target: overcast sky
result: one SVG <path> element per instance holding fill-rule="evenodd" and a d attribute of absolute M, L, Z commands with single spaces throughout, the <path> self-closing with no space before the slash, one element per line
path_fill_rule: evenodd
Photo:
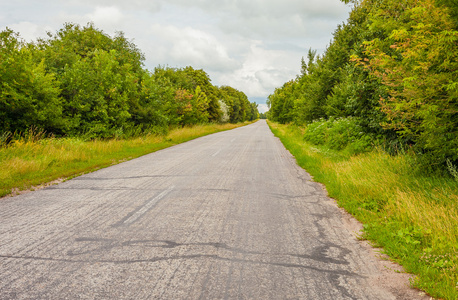
<path fill-rule="evenodd" d="M 26 41 L 34 40 L 38 37 L 46 37 L 46 31 L 55 32 L 67 21 L 84 25 L 92 21 L 96 27 L 111 35 L 118 31 L 124 32 L 126 37 L 132 40 L 146 56 L 145 67 L 150 70 L 159 65 L 174 67 L 184 67 L 189 65 L 197 69 L 202 69 L 209 74 L 214 85 L 228 85 L 243 91 L 251 100 L 260 104 L 260 111 L 264 111 L 263 105 L 267 97 L 275 88 L 292 79 L 300 72 L 300 61 L 310 48 L 322 53 L 330 41 L 337 25 L 347 20 L 350 7 L 337 0 L 81 0 L 0 0 L 0 27 L 2 31 L 8 27 L 19 33 Z"/>

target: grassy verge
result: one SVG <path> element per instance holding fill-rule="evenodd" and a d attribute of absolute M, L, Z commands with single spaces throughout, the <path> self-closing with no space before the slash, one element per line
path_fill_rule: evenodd
<path fill-rule="evenodd" d="M 36 186 L 61 178 L 66 178 L 89 172 L 175 145 L 202 136 L 217 132 L 231 129 L 249 124 L 249 122 L 238 124 L 229 124 L 219 125 L 215 124 L 187 127 L 170 131 L 167 136 L 148 135 L 129 139 L 98 140 L 86 142 L 77 138 L 42 138 L 30 137 L 16 140 L 6 147 L 0 147 L 0 197 L 18 191 L 32 189 Z"/>
<path fill-rule="evenodd" d="M 458 182 L 452 178 L 441 178 L 413 173 L 415 157 L 410 155 L 391 156 L 381 151 L 375 150 L 371 152 L 354 156 L 312 145 L 304 141 L 302 128 L 268 122 L 275 135 L 279 137 L 284 145 L 296 158 L 299 165 L 304 168 L 313 176 L 315 181 L 325 184 L 330 197 L 335 198 L 339 205 L 348 211 L 364 224 L 363 237 L 373 242 L 374 246 L 380 247 L 395 261 L 403 265 L 406 271 L 416 275 L 411 284 L 427 292 L 433 297 L 458 300 Z"/>

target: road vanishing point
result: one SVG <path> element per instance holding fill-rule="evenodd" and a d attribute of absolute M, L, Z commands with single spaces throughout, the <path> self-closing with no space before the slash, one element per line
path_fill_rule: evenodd
<path fill-rule="evenodd" d="M 371 299 L 398 299 L 390 290 L 379 285 L 376 262 L 343 224 L 342 212 L 319 184 L 312 181 L 310 175 L 298 166 L 291 155 L 271 132 L 264 120 L 251 125 L 203 137 L 88 174 L 41 190 L 0 200 L 0 299 Z"/>

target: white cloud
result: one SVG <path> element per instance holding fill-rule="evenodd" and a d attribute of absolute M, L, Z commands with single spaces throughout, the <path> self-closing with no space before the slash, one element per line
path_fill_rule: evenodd
<path fill-rule="evenodd" d="M 269 109 L 267 105 L 268 104 L 258 104 L 258 110 L 260 113 L 264 113 L 268 111 Z"/>

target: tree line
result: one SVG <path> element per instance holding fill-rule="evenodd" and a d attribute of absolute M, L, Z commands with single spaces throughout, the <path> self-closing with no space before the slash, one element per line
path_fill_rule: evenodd
<path fill-rule="evenodd" d="M 58 136 L 84 136 L 90 138 L 102 138 L 151 132 L 159 133 L 167 131 L 171 126 L 183 126 L 211 122 L 239 122 L 258 119 L 259 115 L 256 103 L 251 103 L 243 92 L 229 86 L 214 87 L 208 74 L 202 70 L 196 70 L 190 66 L 183 68 L 158 67 L 151 71 L 144 69 L 144 56 L 137 46 L 126 38 L 123 33 L 117 33 L 113 38 L 90 24 L 83 26 L 67 23 L 58 31 L 34 42 L 24 42 L 17 33 L 8 28 L 0 33 L 0 132 L 24 132 L 32 128 L 45 131 Z"/>
<path fill-rule="evenodd" d="M 302 125 L 323 121 L 349 119 L 374 140 L 382 141 L 391 148 L 411 148 L 431 165 L 443 165 L 446 161 L 458 163 L 458 7 L 454 0 L 345 0 L 352 3 L 353 7 L 348 19 L 335 30 L 332 40 L 323 55 L 317 55 L 315 51 L 309 50 L 307 58 L 302 60 L 301 74 L 277 89 L 268 97 L 269 119 L 283 123 L 293 122 Z"/>

